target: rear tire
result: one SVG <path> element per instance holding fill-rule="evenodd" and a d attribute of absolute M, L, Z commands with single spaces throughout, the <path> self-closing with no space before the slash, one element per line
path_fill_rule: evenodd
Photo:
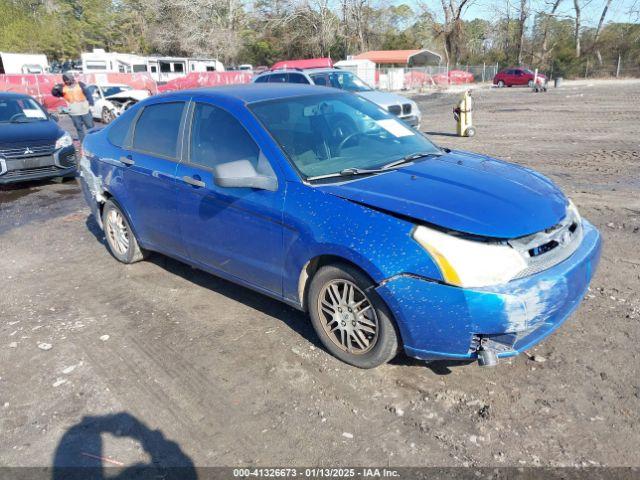
<path fill-rule="evenodd" d="M 147 256 L 147 252 L 141 249 L 126 217 L 118 205 L 111 200 L 107 200 L 104 205 L 102 215 L 102 221 L 107 242 L 110 251 L 115 258 L 119 261 L 126 264 L 131 264 L 142 260 Z"/>
<path fill-rule="evenodd" d="M 317 271 L 310 284 L 308 295 L 309 312 L 312 324 L 319 338 L 328 351 L 343 362 L 364 369 L 373 368 L 388 362 L 397 355 L 399 347 L 399 336 L 390 311 L 374 289 L 375 284 L 363 273 L 357 269 L 345 264 L 336 264 L 322 267 Z"/>

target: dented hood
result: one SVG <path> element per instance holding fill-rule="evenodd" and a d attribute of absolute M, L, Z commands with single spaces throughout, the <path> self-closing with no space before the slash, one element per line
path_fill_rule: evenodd
<path fill-rule="evenodd" d="M 125 90 L 121 92 L 107 96 L 106 99 L 135 99 L 133 100 L 141 101 L 149 97 L 149 92 L 146 90 L 138 90 L 128 89 L 130 90 Z"/>
<path fill-rule="evenodd" d="M 492 238 L 515 238 L 541 231 L 558 223 L 565 217 L 567 200 L 560 190 L 548 179 L 531 170 L 487 157 L 460 151 L 453 151 L 440 157 L 428 158 L 393 171 L 340 183 L 319 185 L 318 189 L 345 199 L 448 229 Z"/>

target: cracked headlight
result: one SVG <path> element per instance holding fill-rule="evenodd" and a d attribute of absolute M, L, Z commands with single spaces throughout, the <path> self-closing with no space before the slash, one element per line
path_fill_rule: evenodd
<path fill-rule="evenodd" d="M 483 287 L 505 283 L 513 279 L 516 275 L 527 267 L 525 259 L 514 249 L 508 245 L 499 243 L 487 243 L 459 238 L 425 226 L 421 225 L 414 228 L 412 236 L 431 256 L 439 268 L 446 283 L 463 287 Z"/>
<path fill-rule="evenodd" d="M 66 147 L 70 146 L 74 143 L 73 142 L 71 135 L 67 132 L 65 132 L 56 142 L 55 146 L 55 150 Z"/>

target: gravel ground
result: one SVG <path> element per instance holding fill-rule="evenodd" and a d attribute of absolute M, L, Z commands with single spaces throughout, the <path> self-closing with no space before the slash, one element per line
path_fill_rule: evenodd
<path fill-rule="evenodd" d="M 567 83 L 563 88 L 535 95 L 526 89 L 481 89 L 475 93 L 477 137 L 470 139 L 455 138 L 451 109 L 459 95 L 435 94 L 416 97 L 423 111 L 423 128 L 440 145 L 482 152 L 537 169 L 557 181 L 604 237 L 603 258 L 586 300 L 564 326 L 534 350 L 490 369 L 456 363 L 426 364 L 401 356 L 390 364 L 367 372 L 337 362 L 322 349 L 304 315 L 282 304 L 162 256 L 127 267 L 113 260 L 75 182 L 40 182 L 0 190 L 0 249 L 2 253 L 0 323 L 0 466 L 84 465 L 88 464 L 123 465 L 151 461 L 175 465 L 282 465 L 499 466 L 640 465 L 640 378 L 638 345 L 640 341 L 640 142 L 640 82 L 619 82 Z"/>

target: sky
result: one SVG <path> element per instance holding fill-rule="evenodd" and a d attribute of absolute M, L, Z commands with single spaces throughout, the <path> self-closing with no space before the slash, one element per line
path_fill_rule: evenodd
<path fill-rule="evenodd" d="M 466 20 L 478 18 L 490 20 L 496 17 L 496 5 L 500 5 L 500 10 L 505 11 L 507 2 L 511 3 L 513 12 L 517 13 L 519 0 L 475 0 L 462 16 Z M 636 0 L 613 0 L 608 11 L 604 22 L 637 22 L 639 18 L 630 19 L 628 12 L 635 2 L 640 9 L 640 2 Z M 597 26 L 606 0 L 580 0 L 582 22 L 583 26 Z M 573 16 L 573 0 L 562 0 L 557 13 L 561 15 Z M 440 0 L 427 0 L 426 4 L 435 12 L 441 14 Z M 534 9 L 548 4 L 552 4 L 552 0 L 532 0 Z M 417 4 L 417 0 L 396 0 L 392 2 L 398 5 L 404 3 L 411 5 Z"/>

